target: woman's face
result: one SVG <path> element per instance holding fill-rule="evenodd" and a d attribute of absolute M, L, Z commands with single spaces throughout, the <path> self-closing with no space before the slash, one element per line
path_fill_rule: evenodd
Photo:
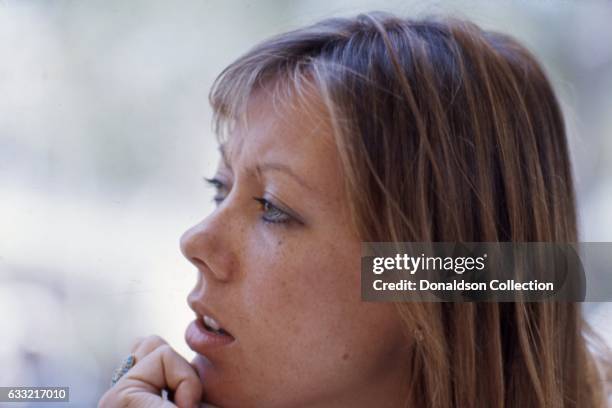
<path fill-rule="evenodd" d="M 360 238 L 350 220 L 338 155 L 329 124 L 320 105 L 313 101 L 308 111 L 285 104 L 273 105 L 263 96 L 254 95 L 248 113 L 248 127 L 237 127 L 221 150 L 223 154 L 215 178 L 218 185 L 216 210 L 184 234 L 180 242 L 183 253 L 198 269 L 198 281 L 187 300 L 198 316 L 210 314 L 231 337 L 211 334 L 198 323 L 187 329 L 186 341 L 197 354 L 193 362 L 202 380 L 207 400 L 222 407 L 275 407 L 378 406 L 391 395 L 401 395 L 406 356 L 400 321 L 392 304 L 362 302 L 360 298 Z"/>

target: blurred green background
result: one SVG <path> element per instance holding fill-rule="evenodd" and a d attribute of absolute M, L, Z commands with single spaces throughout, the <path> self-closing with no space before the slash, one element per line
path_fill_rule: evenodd
<path fill-rule="evenodd" d="M 612 2 L 602 1 L 553 0 L 527 1 L 257 1 L 50 1 L 0 0 L 0 315 L 0 386 L 41 385 L 71 386 L 71 406 L 93 406 L 107 387 L 113 367 L 121 361 L 134 337 L 154 333 L 160 334 L 189 359 L 193 354 L 183 342 L 183 331 L 193 316 L 184 301 L 196 278 L 196 271 L 182 257 L 177 243 L 182 232 L 212 210 L 212 194 L 201 180 L 214 172 L 217 151 L 211 131 L 207 92 L 215 76 L 233 59 L 267 36 L 324 18 L 377 9 L 410 16 L 444 13 L 467 17 L 485 27 L 513 34 L 537 55 L 550 76 L 565 109 L 577 186 L 582 241 L 612 241 L 612 68 Z M 589 304 L 585 306 L 590 321 L 609 342 L 612 338 L 612 304 Z"/>

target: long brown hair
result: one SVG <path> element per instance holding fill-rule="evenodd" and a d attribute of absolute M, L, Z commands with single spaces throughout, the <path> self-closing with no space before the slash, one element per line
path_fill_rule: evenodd
<path fill-rule="evenodd" d="M 248 98 L 255 89 L 270 85 L 298 97 L 314 88 L 326 106 L 333 127 L 346 181 L 346 191 L 353 218 L 364 241 L 456 241 L 577 242 L 575 198 L 564 123 L 560 107 L 546 75 L 532 54 L 510 36 L 483 30 L 469 21 L 450 18 L 405 19 L 376 11 L 353 18 L 333 18 L 264 41 L 224 70 L 210 92 L 217 132 L 221 135 L 243 116 Z M 411 344 L 410 381 L 406 386 L 411 407 L 604 407 L 606 382 L 587 346 L 588 330 L 577 303 L 515 303 L 397 303 Z"/>

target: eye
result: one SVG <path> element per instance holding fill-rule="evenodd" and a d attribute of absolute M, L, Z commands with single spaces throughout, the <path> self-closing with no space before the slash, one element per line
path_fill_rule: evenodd
<path fill-rule="evenodd" d="M 204 180 L 211 186 L 215 189 L 215 195 L 212 200 L 218 205 L 224 200 L 227 194 L 227 190 L 228 190 L 227 186 L 224 182 L 217 178 L 206 178 L 205 176 Z"/>
<path fill-rule="evenodd" d="M 292 220 L 290 215 L 273 204 L 268 200 L 264 198 L 260 197 L 252 197 L 261 204 L 261 209 L 263 213 L 262 218 L 264 222 L 273 223 L 286 223 Z"/>

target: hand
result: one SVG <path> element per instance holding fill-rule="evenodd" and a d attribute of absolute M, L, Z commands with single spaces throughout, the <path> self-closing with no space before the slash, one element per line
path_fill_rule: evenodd
<path fill-rule="evenodd" d="M 168 408 L 172 407 L 187 408 L 199 408 L 203 392 L 200 378 L 193 367 L 161 338 L 157 336 L 150 336 L 138 340 L 132 348 L 131 353 L 135 356 L 136 364 L 112 387 L 103 395 L 99 402 L 98 408 L 143 408 L 147 407 L 158 408 Z M 169 394 L 173 396 L 174 403 L 163 399 L 161 395 L 163 389 L 169 390 Z"/>

